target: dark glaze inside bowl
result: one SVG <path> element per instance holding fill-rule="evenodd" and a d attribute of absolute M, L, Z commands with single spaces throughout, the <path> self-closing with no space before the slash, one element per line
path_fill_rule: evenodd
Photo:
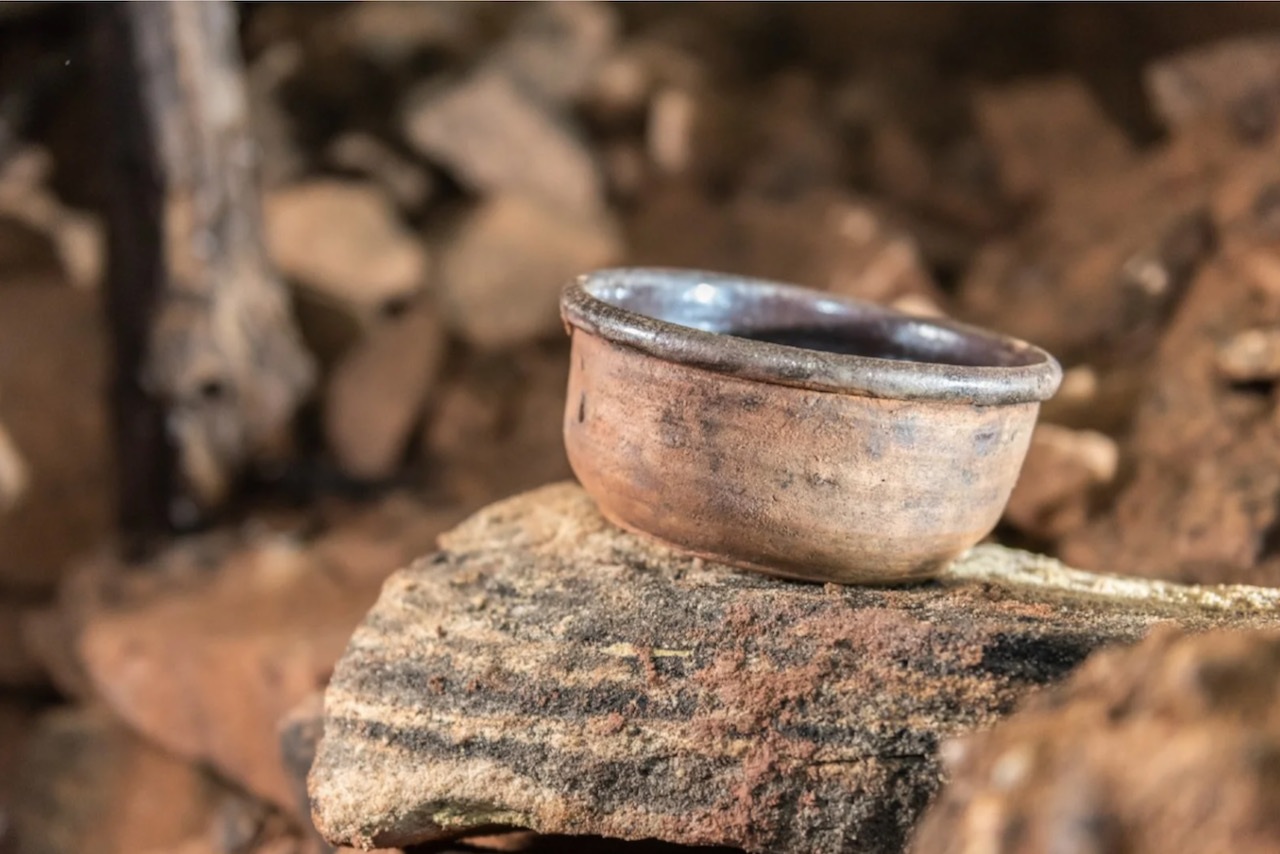
<path fill-rule="evenodd" d="M 1060 368 L 1050 355 L 1022 341 L 950 322 L 916 318 L 873 304 L 778 283 L 693 270 L 625 269 L 593 272 L 567 288 L 562 304 L 566 320 L 602 336 L 675 361 L 772 382 L 885 397 L 967 400 L 976 403 L 1026 402 L 1050 397 L 1060 381 Z"/>
<path fill-rule="evenodd" d="M 917 319 L 868 303 L 857 303 L 794 287 L 739 278 L 727 279 L 705 275 L 691 277 L 653 278 L 638 277 L 626 282 L 590 282 L 584 286 L 587 293 L 614 306 L 680 326 L 798 348 L 873 358 L 970 366 L 1009 366 L 1033 364 L 1038 358 L 1034 352 L 1012 348 L 1000 338 L 962 333 L 929 321 Z"/>

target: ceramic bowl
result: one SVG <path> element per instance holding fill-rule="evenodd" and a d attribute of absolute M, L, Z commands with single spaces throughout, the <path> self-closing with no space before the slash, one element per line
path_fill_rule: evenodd
<path fill-rule="evenodd" d="M 1050 354 L 1025 342 L 955 323 L 906 315 L 877 305 L 778 283 L 692 270 L 606 269 L 581 277 L 564 289 L 560 308 L 573 342 L 563 436 L 572 470 L 609 520 L 693 554 L 763 572 L 805 580 L 847 583 L 902 583 L 928 578 L 994 529 L 1025 459 L 1040 403 L 1057 391 L 1062 370 Z"/>

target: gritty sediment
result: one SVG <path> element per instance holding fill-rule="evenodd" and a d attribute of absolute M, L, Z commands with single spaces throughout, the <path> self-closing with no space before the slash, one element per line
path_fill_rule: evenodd
<path fill-rule="evenodd" d="M 1061 679 L 1098 647 L 1137 640 L 1156 624 L 1173 623 L 1189 630 L 1276 624 L 1278 592 L 1246 588 L 1196 588 L 1081 573 L 1040 557 L 989 545 L 973 549 L 939 581 L 898 589 L 801 584 L 734 570 L 682 555 L 607 524 L 579 486 L 560 483 L 492 505 L 441 539 L 441 550 L 395 575 L 352 639 L 326 694 L 324 732 L 309 782 L 315 823 L 332 842 L 373 847 L 409 844 L 497 825 L 564 833 L 725 845 L 770 852 L 898 852 L 940 782 L 938 745 L 944 738 L 986 727 L 1005 716 L 1029 690 Z"/>

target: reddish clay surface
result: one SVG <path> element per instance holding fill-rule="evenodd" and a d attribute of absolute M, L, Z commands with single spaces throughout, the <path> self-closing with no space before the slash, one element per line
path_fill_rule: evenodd
<path fill-rule="evenodd" d="M 655 358 L 575 330 L 565 421 L 566 448 L 576 475 L 612 521 L 649 534 L 694 553 L 785 576 L 842 582 L 902 582 L 929 576 L 992 530 L 1006 504 L 1027 449 L 1039 405 L 1035 403 L 983 407 L 950 403 L 884 400 L 743 380 Z"/>

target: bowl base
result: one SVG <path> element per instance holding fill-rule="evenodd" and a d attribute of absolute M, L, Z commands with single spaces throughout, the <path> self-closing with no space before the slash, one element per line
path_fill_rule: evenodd
<path fill-rule="evenodd" d="M 805 583 L 895 587 L 907 586 L 931 581 L 941 574 L 956 556 L 941 559 L 927 570 L 904 574 L 887 575 L 850 570 L 838 573 L 817 571 L 810 573 L 793 572 L 775 565 L 750 560 L 725 553 L 689 548 L 637 527 L 618 517 L 597 502 L 597 509 L 606 520 L 617 527 L 677 552 L 696 558 L 723 564 L 738 569 L 792 581 Z"/>

